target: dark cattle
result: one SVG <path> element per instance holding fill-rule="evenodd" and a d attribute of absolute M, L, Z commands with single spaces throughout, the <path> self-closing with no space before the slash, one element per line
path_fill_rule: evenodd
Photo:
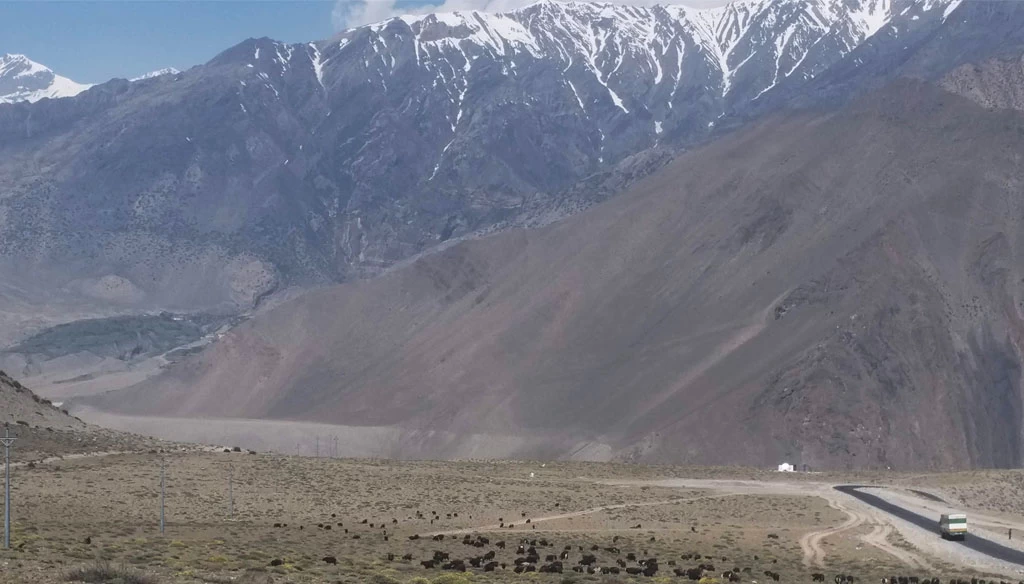
<path fill-rule="evenodd" d="M 636 561 L 637 558 L 635 554 L 631 552 L 627 554 L 626 559 L 629 561 Z"/>
<path fill-rule="evenodd" d="M 615 560 L 617 561 L 616 562 L 619 566 L 620 567 L 625 568 L 626 566 L 626 562 L 620 558 Z"/>
<path fill-rule="evenodd" d="M 556 560 L 556 556 L 553 554 L 550 554 L 546 555 L 545 560 L 547 562 L 552 562 Z"/>
<path fill-rule="evenodd" d="M 567 551 L 563 551 L 562 553 L 561 551 L 560 558 L 562 560 L 567 560 L 569 555 L 569 552 Z"/>
<path fill-rule="evenodd" d="M 551 544 L 545 539 L 540 539 L 538 543 L 539 543 L 540 546 L 545 547 L 550 547 Z"/>
<path fill-rule="evenodd" d="M 498 562 L 493 562 L 493 561 L 488 563 L 483 566 L 483 571 L 486 572 L 493 572 L 498 565 L 499 565 Z"/>
<path fill-rule="evenodd" d="M 582 573 L 584 572 L 584 568 L 582 567 L 577 565 L 572 568 L 573 571 L 578 573 Z"/>
<path fill-rule="evenodd" d="M 436 560 L 425 560 L 420 562 L 422 566 L 426 569 L 431 569 L 435 568 L 436 564 Z"/>
<path fill-rule="evenodd" d="M 325 530 L 332 530 L 332 526 L 330 525 L 326 525 L 322 528 Z"/>
<path fill-rule="evenodd" d="M 634 575 L 638 575 L 642 572 L 641 568 L 633 566 L 630 566 L 625 569 L 627 574 Z"/>
<path fill-rule="evenodd" d="M 596 545 L 592 545 L 590 549 L 592 551 L 597 551 L 601 548 L 599 546 L 595 544 Z"/>
<path fill-rule="evenodd" d="M 280 559 L 272 559 L 269 565 L 273 567 L 280 566 L 284 564 L 284 561 Z"/>
<path fill-rule="evenodd" d="M 593 565 L 597 561 L 595 556 L 591 554 L 584 554 L 579 563 L 580 565 L 587 566 Z"/>
<path fill-rule="evenodd" d="M 640 529 L 642 528 L 641 524 L 638 524 L 634 526 L 630 529 Z"/>
<path fill-rule="evenodd" d="M 767 535 L 768 540 L 769 539 L 778 539 L 779 537 L 777 534 L 771 533 Z"/>
<path fill-rule="evenodd" d="M 527 555 L 538 555 L 536 547 L 532 544 L 526 551 Z"/>
<path fill-rule="evenodd" d="M 531 523 L 531 519 L 527 518 L 525 522 L 526 524 L 530 524 Z"/>
<path fill-rule="evenodd" d="M 415 535 L 411 535 L 407 538 L 410 540 L 417 540 L 421 538 L 419 537 L 421 536 L 413 534 Z"/>
<path fill-rule="evenodd" d="M 336 565 L 337 561 L 336 557 L 332 556 L 326 556 L 321 559 L 324 563 L 332 565 Z"/>
<path fill-rule="evenodd" d="M 525 570 L 525 566 L 523 565 L 516 565 L 514 569 L 513 568 L 514 573 L 520 574 L 524 572 Z"/>
<path fill-rule="evenodd" d="M 475 557 L 468 560 L 471 566 L 475 568 L 479 568 L 480 567 L 482 562 L 483 562 L 483 558 L 481 557 Z"/>
<path fill-rule="evenodd" d="M 447 552 L 435 551 L 432 558 L 436 561 L 442 561 L 450 559 L 450 554 Z"/>
<path fill-rule="evenodd" d="M 413 555 L 411 553 L 404 555 L 401 559 L 405 561 L 410 561 L 413 559 Z"/>
<path fill-rule="evenodd" d="M 394 561 L 395 557 L 396 556 L 392 553 L 388 553 L 387 556 L 386 555 L 388 561 Z"/>
<path fill-rule="evenodd" d="M 496 552 L 492 550 L 483 555 L 483 559 L 486 560 L 491 560 L 495 558 Z"/>
<path fill-rule="evenodd" d="M 273 526 L 275 528 L 279 528 L 281 527 L 281 523 L 274 523 Z"/>
<path fill-rule="evenodd" d="M 825 575 L 821 573 L 812 573 L 812 581 L 815 582 L 824 582 L 825 578 Z"/>
<path fill-rule="evenodd" d="M 586 566 L 585 570 L 587 574 L 595 574 L 598 570 L 593 566 Z"/>
<path fill-rule="evenodd" d="M 619 548 L 615 547 L 607 547 L 603 549 L 608 553 L 619 554 L 620 552 Z"/>
<path fill-rule="evenodd" d="M 522 555 L 526 553 L 526 549 L 524 545 L 520 545 L 517 547 L 516 554 L 518 555 Z"/>
<path fill-rule="evenodd" d="M 447 570 L 458 571 L 465 572 L 467 568 L 464 561 L 458 559 L 447 563 L 442 566 L 442 569 Z"/>
<path fill-rule="evenodd" d="M 443 541 L 443 540 L 445 536 L 442 534 L 438 534 L 432 537 L 432 539 L 435 541 Z"/>
<path fill-rule="evenodd" d="M 558 561 L 554 561 L 541 567 L 538 571 L 544 573 L 556 573 L 560 574 L 563 573 L 563 566 L 562 562 Z"/>
<path fill-rule="evenodd" d="M 361 538 L 361 536 L 357 534 L 352 536 L 352 539 L 356 540 Z"/>
<path fill-rule="evenodd" d="M 361 521 L 361 524 L 367 524 L 369 520 L 365 519 Z"/>
<path fill-rule="evenodd" d="M 494 546 L 500 549 L 505 549 L 506 545 L 505 541 L 498 541 Z"/>

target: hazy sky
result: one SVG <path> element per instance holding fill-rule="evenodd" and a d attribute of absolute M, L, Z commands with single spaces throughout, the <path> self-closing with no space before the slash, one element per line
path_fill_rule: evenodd
<path fill-rule="evenodd" d="M 0 0 L 0 53 L 21 53 L 78 82 L 97 83 L 116 77 L 129 78 L 168 66 L 184 69 L 206 61 L 227 48 L 249 37 L 268 37 L 289 42 L 301 42 L 327 38 L 347 25 L 379 20 L 400 13 L 426 10 L 429 5 L 422 0 L 360 2 L 356 0 L 208 0 L 202 1 L 170 0 L 100 1 Z M 446 0 L 439 10 L 481 9 L 502 10 L 529 4 L 534 0 Z M 689 5 L 723 4 L 726 0 L 684 0 Z M 655 0 L 625 0 L 630 3 L 649 4 Z"/>

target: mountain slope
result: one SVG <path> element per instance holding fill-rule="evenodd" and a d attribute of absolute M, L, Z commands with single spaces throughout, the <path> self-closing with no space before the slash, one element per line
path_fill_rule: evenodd
<path fill-rule="evenodd" d="M 781 457 L 810 466 L 932 468 L 1021 464 L 1021 261 L 1023 203 L 1016 194 L 1024 180 L 1016 155 L 1024 145 L 1024 119 L 1015 111 L 992 111 L 923 83 L 902 81 L 837 113 L 808 113 L 772 119 L 682 156 L 626 194 L 558 224 L 535 230 L 516 230 L 455 246 L 374 279 L 308 293 L 238 327 L 205 351 L 148 383 L 89 402 L 109 411 L 138 414 L 296 419 L 403 429 L 408 439 L 385 446 L 391 456 L 484 456 L 496 452 L 484 436 L 504 436 L 502 455 L 713 463 L 772 463 Z"/>
<path fill-rule="evenodd" d="M 80 84 L 56 74 L 46 67 L 29 59 L 23 55 L 4 54 L 0 58 L 0 104 L 25 101 L 33 102 L 46 98 L 74 97 L 92 85 Z"/>
<path fill-rule="evenodd" d="M 707 10 L 544 1 L 506 14 L 458 13 L 399 18 L 347 31 L 332 40 L 301 45 L 249 39 L 190 71 L 132 82 L 113 80 L 72 99 L 0 105 L 0 274 L 16 288 L 0 294 L 20 311 L 25 297 L 101 316 L 133 310 L 240 311 L 283 287 L 319 285 L 372 274 L 444 242 L 505 226 L 546 223 L 588 206 L 659 165 L 673 151 L 707 139 L 718 126 L 757 106 L 769 112 L 785 106 L 807 83 L 853 59 L 870 40 L 895 30 L 942 31 L 964 7 L 942 0 L 758 0 Z M 578 188 L 593 177 L 611 177 L 606 188 Z"/>

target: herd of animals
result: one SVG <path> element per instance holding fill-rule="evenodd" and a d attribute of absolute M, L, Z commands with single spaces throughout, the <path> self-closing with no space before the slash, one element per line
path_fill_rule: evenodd
<path fill-rule="evenodd" d="M 466 572 L 472 569 L 490 572 L 510 570 L 518 574 L 529 573 L 561 574 L 567 571 L 592 575 L 624 575 L 654 577 L 662 570 L 661 561 L 644 550 L 639 556 L 633 552 L 624 553 L 617 545 L 621 538 L 617 535 L 613 537 L 610 545 L 604 547 L 594 544 L 586 548 L 581 545 L 558 546 L 547 538 L 521 538 L 513 545 L 501 539 L 492 543 L 490 538 L 482 535 L 463 534 L 461 545 L 478 549 L 491 548 L 486 552 L 464 558 L 453 557 L 453 552 L 437 550 L 428 558 L 418 561 L 424 569 Z M 677 559 L 669 559 L 664 562 L 665 570 L 678 577 L 699 582 L 718 581 L 731 583 L 755 580 L 761 575 L 753 575 L 753 568 L 733 566 L 727 569 L 716 568 L 715 562 L 728 563 L 728 557 L 707 555 L 696 552 L 683 554 Z M 921 578 L 914 576 L 894 576 L 881 579 L 881 584 L 944 584 L 937 578 Z M 953 578 L 946 584 L 1015 584 L 1011 582 L 973 578 L 969 580 Z M 374 524 L 365 519 L 359 525 L 379 530 L 385 542 L 390 540 L 386 523 Z M 832 578 L 835 584 L 857 584 L 861 579 L 852 575 L 838 574 Z M 503 551 L 515 544 L 515 558 L 510 562 L 498 560 L 499 549 Z M 386 560 L 412 562 L 416 559 L 411 553 L 398 557 L 393 553 L 387 553 Z M 430 536 L 433 542 L 458 541 L 458 537 L 440 533 Z M 764 578 L 779 583 L 782 575 L 770 569 L 763 571 Z M 826 582 L 826 575 L 822 573 L 811 573 L 812 582 Z M 317 523 L 317 529 L 329 531 L 334 527 L 329 523 Z M 337 564 L 337 557 L 325 556 L 322 561 L 328 564 Z M 414 533 L 407 538 L 413 542 L 424 537 Z M 281 566 L 284 560 L 276 559 L 271 561 L 271 566 Z M 602 562 L 597 554 L 614 559 Z M 430 524 L 441 518 L 434 512 Z M 349 533 L 341 521 L 335 525 Z M 283 523 L 274 523 L 275 528 L 288 527 Z M 447 518 L 459 517 L 457 513 L 448 513 Z M 768 539 L 778 539 L 777 534 L 768 534 Z M 505 519 L 500 519 L 500 527 L 506 527 Z M 418 519 L 425 519 L 421 512 L 416 513 Z M 352 539 L 359 539 L 362 535 L 352 534 Z M 391 519 L 392 526 L 398 523 L 398 519 Z M 763 561 L 777 564 L 777 559 Z M 680 564 L 680 560 L 689 563 L 687 567 Z M 754 554 L 753 561 L 762 561 Z M 653 535 L 648 542 L 655 542 Z"/>

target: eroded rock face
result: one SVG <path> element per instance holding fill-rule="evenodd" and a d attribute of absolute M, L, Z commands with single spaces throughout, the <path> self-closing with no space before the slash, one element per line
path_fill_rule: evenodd
<path fill-rule="evenodd" d="M 971 99 L 984 107 L 1024 111 L 1024 56 L 991 59 L 982 63 L 964 65 L 952 71 L 944 77 L 941 84 L 944 89 Z"/>

